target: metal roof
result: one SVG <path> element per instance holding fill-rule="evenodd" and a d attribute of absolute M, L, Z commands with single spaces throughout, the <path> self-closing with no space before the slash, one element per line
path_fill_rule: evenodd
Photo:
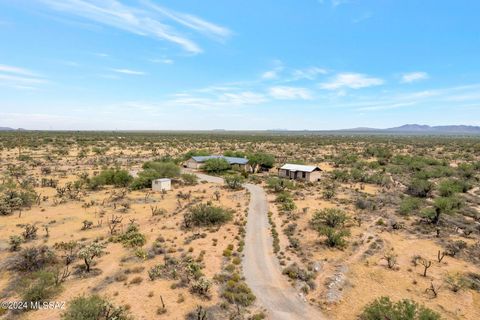
<path fill-rule="evenodd" d="M 285 164 L 279 169 L 282 169 L 292 171 L 293 171 L 312 172 L 317 170 L 320 171 L 322 170 L 319 167 L 315 166 L 302 165 L 294 164 Z"/>
<path fill-rule="evenodd" d="M 213 159 L 224 159 L 230 164 L 239 164 L 243 165 L 248 163 L 248 159 L 235 157 L 217 156 L 219 155 L 213 155 L 209 156 L 193 156 L 192 159 L 197 162 L 202 163 L 208 160 Z"/>
<path fill-rule="evenodd" d="M 171 179 L 169 178 L 160 178 L 158 179 L 153 180 L 155 181 L 166 182 L 171 181 Z"/>

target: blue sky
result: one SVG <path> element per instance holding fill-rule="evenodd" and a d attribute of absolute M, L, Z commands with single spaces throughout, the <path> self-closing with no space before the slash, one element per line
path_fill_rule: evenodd
<path fill-rule="evenodd" d="M 382 128 L 411 123 L 436 125 L 453 124 L 480 125 L 480 25 L 478 21 L 480 1 L 386 0 L 297 0 L 227 1 L 199 0 L 169 1 L 151 0 L 0 0 L 0 126 L 22 127 L 30 129 L 147 129 L 151 130 L 200 129 L 333 129 L 365 126 Z"/>

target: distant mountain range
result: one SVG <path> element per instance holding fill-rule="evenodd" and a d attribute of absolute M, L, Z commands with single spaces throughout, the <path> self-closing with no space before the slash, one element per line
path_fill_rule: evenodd
<path fill-rule="evenodd" d="M 348 129 L 336 130 L 310 130 L 302 131 L 282 129 L 275 129 L 265 130 L 265 132 L 272 132 L 290 134 L 298 134 L 308 132 L 312 134 L 325 132 L 326 133 L 345 133 L 345 132 L 361 134 L 363 133 L 368 134 L 391 134 L 432 135 L 438 134 L 439 135 L 480 135 L 480 126 L 456 125 L 434 126 L 414 124 L 406 124 L 401 126 L 383 129 L 364 127 L 360 127 Z M 0 131 L 25 131 L 25 129 L 21 128 L 0 127 Z M 214 130 L 214 132 L 221 132 L 225 131 L 227 132 L 230 130 L 219 129 Z M 257 132 L 263 132 L 261 130 Z"/>
<path fill-rule="evenodd" d="M 408 124 L 397 127 L 383 129 L 379 129 L 364 127 L 355 128 L 351 129 L 339 130 L 341 131 L 362 132 L 395 133 L 430 134 L 480 134 L 480 126 L 455 125 L 435 126 L 424 125 L 414 124 Z"/>
<path fill-rule="evenodd" d="M 5 127 L 0 127 L 0 131 L 25 131 L 25 129 L 21 128 L 13 129 L 15 128 Z"/>

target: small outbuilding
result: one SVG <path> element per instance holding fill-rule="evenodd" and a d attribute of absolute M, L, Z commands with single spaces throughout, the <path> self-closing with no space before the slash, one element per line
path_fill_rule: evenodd
<path fill-rule="evenodd" d="M 278 173 L 279 177 L 291 179 L 311 182 L 320 181 L 321 175 L 321 171 L 322 171 L 319 167 L 315 166 L 304 165 L 292 164 L 286 164 L 279 168 Z"/>
<path fill-rule="evenodd" d="M 156 179 L 152 181 L 152 191 L 167 191 L 171 190 L 171 179 L 167 178 L 163 178 L 159 179 Z"/>
<path fill-rule="evenodd" d="M 185 167 L 192 169 L 199 169 L 203 166 L 205 162 L 211 159 L 223 159 L 227 161 L 232 167 L 233 168 L 237 168 L 242 170 L 246 170 L 248 165 L 248 159 L 244 158 L 235 157 L 231 157 L 215 155 L 211 155 L 209 156 L 194 156 L 188 160 L 184 163 Z"/>

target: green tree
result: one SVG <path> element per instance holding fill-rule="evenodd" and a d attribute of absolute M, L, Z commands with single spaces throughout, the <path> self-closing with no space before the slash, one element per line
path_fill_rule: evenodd
<path fill-rule="evenodd" d="M 196 185 L 198 182 L 198 177 L 194 174 L 184 173 L 186 174 L 182 174 L 181 177 L 185 185 Z"/>
<path fill-rule="evenodd" d="M 147 162 L 143 164 L 143 169 L 151 169 L 157 172 L 158 174 L 161 178 L 174 178 L 179 176 L 180 174 L 180 169 L 175 163 L 171 162 Z"/>
<path fill-rule="evenodd" d="M 423 198 L 427 197 L 430 192 L 433 188 L 433 184 L 429 181 L 428 180 L 415 178 L 411 182 L 409 186 L 407 191 L 410 195 L 418 197 L 423 197 Z"/>
<path fill-rule="evenodd" d="M 231 189 L 240 189 L 245 180 L 246 179 L 242 176 L 237 174 L 233 175 L 228 175 L 224 177 L 225 184 Z"/>
<path fill-rule="evenodd" d="M 426 216 L 430 219 L 432 223 L 437 224 L 440 220 L 441 214 L 451 214 L 453 213 L 462 206 L 461 200 L 453 196 L 449 197 L 439 197 L 435 199 L 433 204 L 434 210 L 426 211 Z"/>
<path fill-rule="evenodd" d="M 216 174 L 224 172 L 230 169 L 231 167 L 227 160 L 226 160 L 222 158 L 214 158 L 206 160 L 202 168 L 203 170 L 209 173 L 216 173 Z"/>
<path fill-rule="evenodd" d="M 273 155 L 265 153 L 255 153 L 248 155 L 248 157 L 249 163 L 252 169 L 253 173 L 257 172 L 261 167 L 268 169 L 272 168 L 275 162 L 275 158 Z"/>
<path fill-rule="evenodd" d="M 130 186 L 131 189 L 136 190 L 146 188 L 150 188 L 153 180 L 160 178 L 174 178 L 180 176 L 180 169 L 175 163 L 171 162 L 158 162 L 154 161 L 144 163 L 143 167 L 143 171 L 139 172 L 138 177 L 134 179 Z"/>
<path fill-rule="evenodd" d="M 393 320 L 440 320 L 441 318 L 439 314 L 423 306 L 418 305 L 416 302 L 406 299 L 396 302 L 392 302 L 389 297 L 382 297 L 367 305 L 360 317 L 361 320 L 386 320 L 384 319 Z"/>

